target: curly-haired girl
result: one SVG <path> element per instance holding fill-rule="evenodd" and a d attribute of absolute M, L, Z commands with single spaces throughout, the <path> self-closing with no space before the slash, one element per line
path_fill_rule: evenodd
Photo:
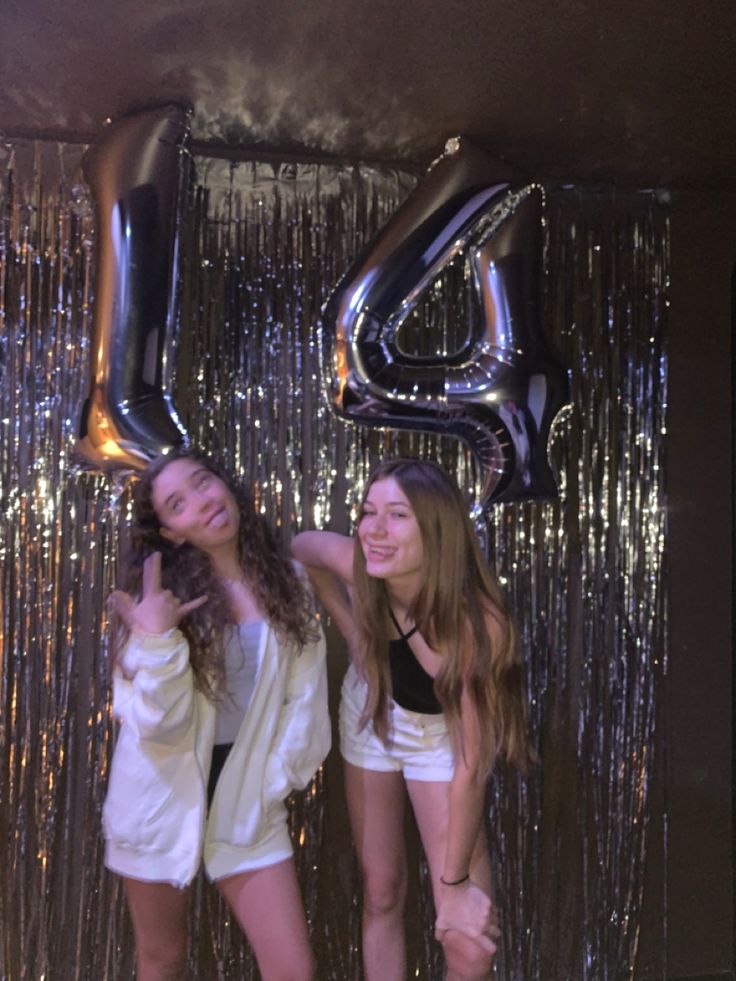
<path fill-rule="evenodd" d="M 139 981 L 161 981 L 186 975 L 188 889 L 202 862 L 250 940 L 263 979 L 311 978 L 315 969 L 292 854 L 284 800 L 292 789 L 304 787 L 327 754 L 330 742 L 323 636 L 314 619 L 308 586 L 278 546 L 265 520 L 255 510 L 244 488 L 211 460 L 194 450 L 177 450 L 152 462 L 137 485 L 134 501 L 130 559 L 124 588 L 111 596 L 118 620 L 113 679 L 113 711 L 120 723 L 103 814 L 107 867 L 122 875 L 134 929 Z"/>

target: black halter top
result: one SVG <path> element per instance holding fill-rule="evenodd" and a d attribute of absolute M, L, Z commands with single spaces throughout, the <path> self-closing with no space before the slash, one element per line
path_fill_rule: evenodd
<path fill-rule="evenodd" d="M 443 712 L 434 690 L 434 680 L 424 669 L 415 656 L 408 642 L 409 638 L 417 631 L 416 626 L 404 634 L 389 606 L 389 611 L 393 624 L 401 637 L 389 642 L 389 658 L 393 699 L 399 706 L 413 712 L 436 715 Z"/>

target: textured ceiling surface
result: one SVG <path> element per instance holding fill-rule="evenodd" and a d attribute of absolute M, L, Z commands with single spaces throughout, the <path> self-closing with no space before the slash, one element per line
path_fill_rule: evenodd
<path fill-rule="evenodd" d="M 0 135 L 34 135 L 89 140 L 98 133 L 105 119 L 171 100 L 193 106 L 192 138 L 213 146 L 424 164 L 440 151 L 447 137 L 460 133 L 541 180 L 610 182 L 638 187 L 673 186 L 736 190 L 736 60 L 734 53 L 736 6 L 732 0 L 339 0 L 73 0 L 1 0 L 0 9 Z"/>

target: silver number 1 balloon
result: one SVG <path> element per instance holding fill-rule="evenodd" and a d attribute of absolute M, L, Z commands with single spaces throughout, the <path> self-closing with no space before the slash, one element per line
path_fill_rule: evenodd
<path fill-rule="evenodd" d="M 176 106 L 165 106 L 120 119 L 107 128 L 98 142 L 84 155 L 83 168 L 95 201 L 97 222 L 95 299 L 90 392 L 82 413 L 80 438 L 76 449 L 96 469 L 141 469 L 151 457 L 183 441 L 186 437 L 163 385 L 164 342 L 173 317 L 177 258 L 177 221 L 180 190 L 182 146 L 187 133 L 187 111 Z"/>

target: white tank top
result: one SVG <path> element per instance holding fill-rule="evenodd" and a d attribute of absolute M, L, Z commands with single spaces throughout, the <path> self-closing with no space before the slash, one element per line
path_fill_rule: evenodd
<path fill-rule="evenodd" d="M 255 687 L 259 664 L 259 655 L 261 634 L 266 622 L 261 620 L 248 623 L 235 625 L 226 629 L 224 634 L 225 644 L 225 685 L 223 695 L 217 703 L 215 731 L 215 745 L 234 743 L 248 707 Z"/>

